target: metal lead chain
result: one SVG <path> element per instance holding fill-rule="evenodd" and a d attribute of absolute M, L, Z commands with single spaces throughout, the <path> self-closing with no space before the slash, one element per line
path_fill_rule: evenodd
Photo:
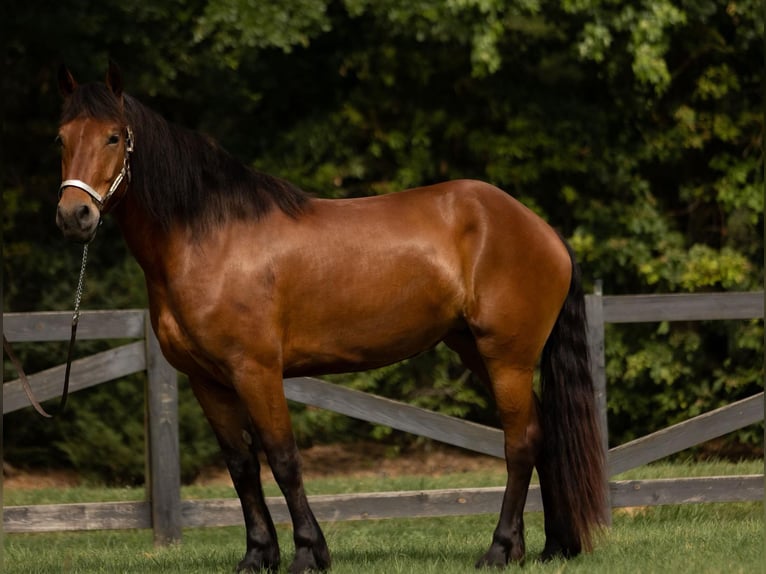
<path fill-rule="evenodd" d="M 73 326 L 77 324 L 79 320 L 79 314 L 82 295 L 83 291 L 85 272 L 87 262 L 88 244 L 85 244 L 83 248 L 82 263 L 75 295 L 74 310 L 72 321 Z"/>

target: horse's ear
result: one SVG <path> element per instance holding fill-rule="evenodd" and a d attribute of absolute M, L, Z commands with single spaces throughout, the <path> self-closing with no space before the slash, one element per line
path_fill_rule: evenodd
<path fill-rule="evenodd" d="M 74 92 L 77 87 L 77 83 L 69 70 L 65 64 L 61 64 L 58 73 L 58 81 L 60 93 L 65 97 L 69 96 Z"/>
<path fill-rule="evenodd" d="M 118 99 L 122 99 L 123 89 L 123 80 L 122 73 L 118 65 L 114 61 L 110 59 L 109 66 L 106 78 L 106 85 L 110 90 Z"/>

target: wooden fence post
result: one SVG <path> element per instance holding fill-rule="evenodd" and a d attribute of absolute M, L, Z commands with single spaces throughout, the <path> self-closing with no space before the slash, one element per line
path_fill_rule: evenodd
<path fill-rule="evenodd" d="M 174 368 L 164 359 L 147 311 L 145 319 L 146 361 L 147 366 L 146 403 L 146 479 L 147 497 L 150 503 L 152 524 L 155 545 L 161 546 L 181 542 L 180 460 L 179 447 L 177 374 Z"/>
<path fill-rule="evenodd" d="M 607 405 L 605 361 L 605 335 L 603 305 L 602 288 L 602 280 L 596 280 L 594 286 L 594 293 L 585 297 L 587 319 L 588 323 L 588 342 L 592 377 L 597 406 L 600 416 L 601 440 L 605 457 L 609 450 Z M 607 500 L 609 500 L 609 483 L 608 462 L 607 462 L 603 479 Z M 611 525 L 611 512 L 609 509 L 605 518 L 608 525 Z"/>

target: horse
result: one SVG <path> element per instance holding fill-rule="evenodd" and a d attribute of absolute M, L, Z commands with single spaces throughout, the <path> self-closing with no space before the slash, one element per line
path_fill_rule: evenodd
<path fill-rule="evenodd" d="M 507 479 L 498 521 L 489 548 L 475 565 L 504 567 L 525 560 L 523 511 L 533 469 L 537 466 L 544 509 L 545 544 L 541 558 L 572 557 L 589 550 L 605 523 L 604 459 L 586 342 L 586 319 L 580 273 L 571 248 L 551 226 L 503 190 L 482 181 L 456 180 L 380 196 L 349 199 L 324 199 L 310 196 L 291 183 L 249 168 L 207 137 L 175 125 L 124 92 L 122 72 L 111 62 L 104 82 L 79 84 L 64 65 L 57 77 L 64 103 L 57 138 L 61 145 L 62 179 L 55 221 L 66 239 L 86 244 L 92 240 L 103 216 L 112 215 L 145 276 L 152 325 L 166 359 L 186 376 L 219 443 L 241 505 L 245 523 L 246 551 L 236 570 L 278 570 L 281 561 L 277 535 L 263 496 L 258 455 L 262 450 L 288 505 L 296 550 L 289 572 L 324 571 L 332 565 L 328 545 L 305 495 L 300 460 L 283 389 L 283 378 L 362 370 L 383 366 L 418 354 L 443 341 L 492 392 L 503 432 Z M 541 397 L 533 391 L 533 376 L 539 360 Z"/>

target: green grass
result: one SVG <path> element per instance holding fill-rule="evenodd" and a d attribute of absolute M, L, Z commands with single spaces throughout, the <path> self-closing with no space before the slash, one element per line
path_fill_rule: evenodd
<path fill-rule="evenodd" d="M 757 573 L 763 565 L 763 515 L 760 503 L 651 508 L 634 515 L 617 512 L 611 529 L 592 553 L 567 562 L 559 561 L 541 564 L 534 559 L 543 547 L 542 516 L 538 513 L 527 516 L 527 544 L 529 559 L 523 569 L 513 569 L 526 573 L 586 572 L 591 573 Z M 185 529 L 183 545 L 155 550 L 149 531 L 6 535 L 5 572 L 9 574 L 60 572 L 85 573 L 230 573 L 245 549 L 242 528 Z M 445 574 L 470 572 L 474 562 L 488 545 L 495 519 L 494 515 L 465 517 L 338 523 L 324 524 L 325 531 L 333 556 L 335 574 L 432 573 Z M 284 563 L 289 561 L 292 548 L 289 529 L 279 528 Z"/>
<path fill-rule="evenodd" d="M 535 559 L 544 545 L 542 514 L 533 512 L 525 517 L 528 559 L 524 567 L 508 569 L 526 574 L 571 572 L 606 573 L 761 573 L 764 564 L 763 507 L 761 503 L 739 503 L 654 507 L 631 512 L 615 510 L 613 524 L 592 553 L 567 562 L 538 563 Z M 9 574 L 60 572 L 85 573 L 230 573 L 244 552 L 244 533 L 241 527 L 183 530 L 183 545 L 167 548 L 153 548 L 151 531 L 108 531 L 83 533 L 19 534 L 5 536 L 5 571 Z M 481 516 L 332 523 L 323 526 L 333 557 L 333 573 L 430 573 L 447 574 L 468 572 L 489 543 L 497 516 Z M 433 478 L 414 477 L 314 480 L 309 486 L 311 493 L 356 492 L 382 490 L 403 490 L 501 484 L 505 477 L 472 473 Z M 70 502 L 86 500 L 127 500 L 143 498 L 142 489 L 104 489 L 79 487 L 33 495 L 28 491 L 5 491 L 6 505 L 40 502 Z M 764 465 L 758 461 L 752 463 L 689 465 L 668 464 L 648 466 L 618 478 L 640 478 L 761 473 Z M 185 487 L 184 497 L 213 497 L 233 495 L 227 487 Z M 293 551 L 289 528 L 279 526 L 285 572 Z"/>

